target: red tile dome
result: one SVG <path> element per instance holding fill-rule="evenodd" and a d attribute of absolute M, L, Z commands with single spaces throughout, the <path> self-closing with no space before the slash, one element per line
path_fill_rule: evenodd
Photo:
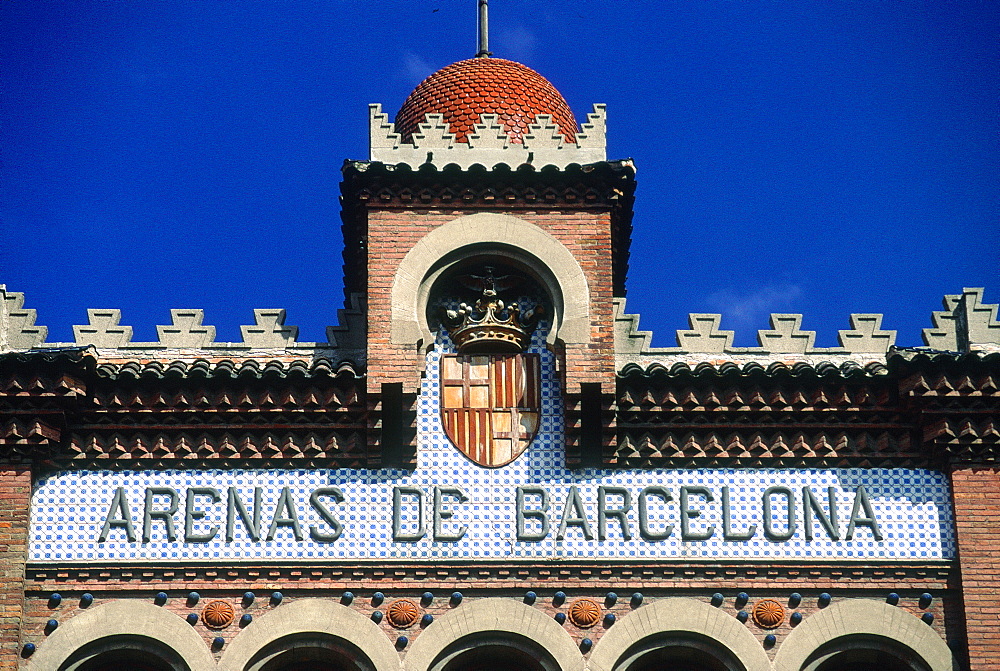
<path fill-rule="evenodd" d="M 459 142 L 468 142 L 467 138 L 484 113 L 497 115 L 501 124 L 507 132 L 511 143 L 521 144 L 530 124 L 534 123 L 537 114 L 549 114 L 567 141 L 574 142 L 577 129 L 575 118 L 564 98 L 549 81 L 533 70 L 519 63 L 499 58 L 473 58 L 448 65 L 429 76 L 409 95 L 395 119 L 395 130 L 402 135 L 404 141 L 408 141 L 428 113 L 441 113 Z"/>

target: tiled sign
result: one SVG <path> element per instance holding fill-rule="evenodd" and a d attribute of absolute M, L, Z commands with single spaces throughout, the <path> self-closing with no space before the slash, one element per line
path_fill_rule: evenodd
<path fill-rule="evenodd" d="M 38 482 L 32 497 L 30 559 L 35 562 L 352 559 L 365 560 L 445 558 L 464 559 L 725 559 L 936 560 L 955 556 L 948 487 L 942 473 L 917 469 L 843 469 L 569 470 L 563 467 L 561 408 L 552 355 L 538 342 L 530 349 L 542 355 L 542 420 L 532 445 L 516 461 L 499 468 L 480 468 L 451 445 L 441 428 L 437 369 L 445 345 L 430 354 L 418 410 L 418 466 L 416 470 L 146 471 L 57 473 Z"/>

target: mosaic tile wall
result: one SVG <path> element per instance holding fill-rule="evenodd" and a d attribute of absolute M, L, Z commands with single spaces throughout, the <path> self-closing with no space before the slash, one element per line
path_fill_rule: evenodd
<path fill-rule="evenodd" d="M 542 356 L 542 421 L 532 446 L 512 464 L 496 469 L 480 468 L 457 451 L 442 432 L 438 401 L 438 362 L 451 347 L 444 337 L 430 356 L 418 408 L 418 466 L 415 471 L 365 470 L 63 472 L 39 481 L 32 496 L 30 562 L 243 560 L 384 559 L 456 558 L 485 560 L 583 558 L 652 559 L 744 559 L 929 560 L 953 558 L 955 547 L 947 481 L 942 473 L 918 469 L 654 470 L 632 471 L 568 470 L 563 467 L 561 405 L 552 356 L 538 334 L 530 350 Z M 762 494 L 771 486 L 787 487 L 794 494 L 795 524 L 788 540 L 771 540 L 764 535 Z M 142 543 L 144 498 L 148 487 L 169 487 L 178 492 L 178 511 L 173 517 L 178 540 L 168 541 L 162 519 L 150 521 L 150 542 Z M 526 515 L 525 531 L 541 536 L 540 516 L 547 517 L 549 530 L 541 541 L 517 540 L 517 488 L 540 486 L 548 492 L 549 511 L 542 515 Z M 621 521 L 613 517 L 608 521 L 606 540 L 598 539 L 598 487 L 625 487 L 632 498 L 626 517 L 631 538 L 625 541 Z M 242 521 L 235 521 L 232 542 L 226 541 L 227 493 L 232 486 L 252 516 L 255 486 L 262 491 L 261 540 L 253 541 Z M 811 541 L 805 536 L 802 487 L 809 487 L 826 511 L 827 487 L 835 488 L 839 540 L 832 540 L 813 512 Z M 328 535 L 333 530 L 309 501 L 313 490 L 337 486 L 346 499 L 337 505 L 329 495 L 321 499 L 344 528 L 339 538 L 329 543 L 312 539 L 309 528 Z M 190 521 L 190 533 L 206 536 L 219 527 L 212 541 L 185 543 L 185 495 L 191 487 L 215 488 L 221 495 L 220 503 L 202 495 L 193 501 L 206 515 Z M 124 489 L 137 539 L 129 543 L 124 525 L 109 528 L 105 543 L 98 540 L 118 487 Z M 673 532 L 665 540 L 647 540 L 640 534 L 638 498 L 647 485 L 668 488 L 672 502 L 648 496 L 647 526 L 654 534 L 673 524 Z M 857 523 L 852 540 L 844 540 L 859 485 L 865 488 L 883 540 L 876 540 L 870 524 Z M 467 502 L 444 496 L 442 508 L 453 513 L 439 522 L 441 535 L 465 534 L 459 541 L 433 540 L 433 493 L 436 486 L 461 488 Z M 692 493 L 688 506 L 700 512 L 690 518 L 690 535 L 713 533 L 706 541 L 681 539 L 680 487 L 709 487 L 715 501 Z M 419 540 L 393 540 L 393 489 L 414 486 L 423 492 L 423 525 L 418 522 L 416 496 L 403 496 L 398 532 Z M 273 540 L 265 540 L 284 487 L 291 495 L 301 540 L 290 521 L 274 526 Z M 748 540 L 728 541 L 723 538 L 722 487 L 728 487 L 733 532 L 740 533 L 756 524 L 756 533 Z M 786 495 L 771 495 L 774 534 L 784 535 L 789 520 Z M 557 538 L 567 499 L 574 485 L 580 496 L 586 524 L 571 505 L 564 539 Z M 539 509 L 540 496 L 526 496 L 525 510 Z M 622 496 L 608 496 L 608 508 L 624 507 Z M 167 496 L 153 496 L 154 508 L 165 509 Z M 292 519 L 289 510 L 277 516 Z M 854 515 L 865 517 L 863 506 Z"/>

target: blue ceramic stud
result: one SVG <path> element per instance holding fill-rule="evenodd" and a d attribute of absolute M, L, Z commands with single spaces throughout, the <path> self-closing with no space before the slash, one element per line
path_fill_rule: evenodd
<path fill-rule="evenodd" d="M 194 626 L 198 621 L 199 617 L 197 613 L 189 613 L 186 617 L 187 624 Z"/>
<path fill-rule="evenodd" d="M 524 596 L 524 603 L 530 605 L 534 603 L 537 597 L 536 593 L 533 591 L 527 591 Z"/>

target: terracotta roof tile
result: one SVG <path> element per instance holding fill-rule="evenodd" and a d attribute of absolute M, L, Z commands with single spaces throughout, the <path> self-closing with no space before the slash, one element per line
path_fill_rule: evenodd
<path fill-rule="evenodd" d="M 479 120 L 480 113 L 500 114 L 501 123 L 512 143 L 522 143 L 524 135 L 538 114 L 550 114 L 567 141 L 574 142 L 577 129 L 576 121 L 566 101 L 550 82 L 533 70 L 516 62 L 493 58 L 474 58 L 449 65 L 428 77 L 407 98 L 395 119 L 396 129 L 407 142 L 428 113 L 441 113 L 459 142 L 468 142 L 467 137 Z"/>

